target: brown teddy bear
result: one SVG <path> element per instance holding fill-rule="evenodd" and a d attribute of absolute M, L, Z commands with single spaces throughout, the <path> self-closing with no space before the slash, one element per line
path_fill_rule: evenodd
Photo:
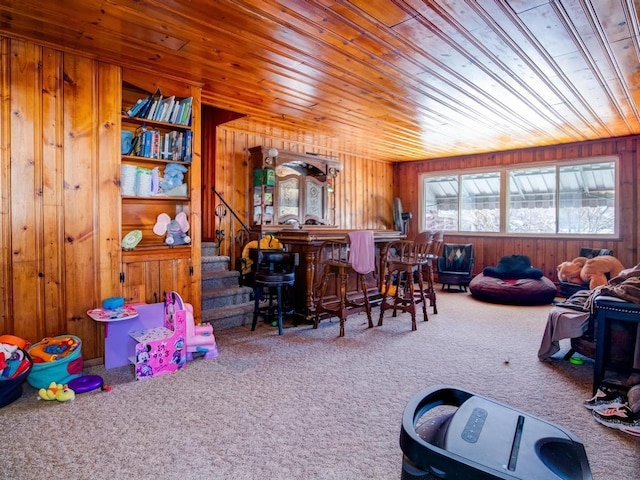
<path fill-rule="evenodd" d="M 581 270 L 580 277 L 584 283 L 589 282 L 589 288 L 592 289 L 598 286 L 607 284 L 609 278 L 612 278 L 619 275 L 625 268 L 618 259 L 610 255 L 600 255 L 587 260 Z"/>
<path fill-rule="evenodd" d="M 587 260 L 587 258 L 583 257 L 577 257 L 571 261 L 567 261 L 563 262 L 557 266 L 557 275 L 559 280 L 561 281 L 579 284 L 583 283 L 582 279 L 580 278 L 580 274 L 583 267 Z"/>
<path fill-rule="evenodd" d="M 557 266 L 558 280 L 577 284 L 588 283 L 590 290 L 598 286 L 607 284 L 609 278 L 617 276 L 625 268 L 617 258 L 609 255 L 603 255 L 588 259 L 584 257 L 578 257 L 569 262 L 563 262 Z"/>

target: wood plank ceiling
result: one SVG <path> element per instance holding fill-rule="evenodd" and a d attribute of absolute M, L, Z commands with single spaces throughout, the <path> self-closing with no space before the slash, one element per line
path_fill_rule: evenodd
<path fill-rule="evenodd" d="M 305 142 L 312 136 L 325 148 L 390 161 L 404 161 L 579 141 L 640 133 L 640 65 L 639 0 L 188 0 L 0 0 L 0 34 L 92 56 L 109 62 L 187 78 L 203 83 L 203 103 L 249 115 L 236 121 L 243 130 Z"/>

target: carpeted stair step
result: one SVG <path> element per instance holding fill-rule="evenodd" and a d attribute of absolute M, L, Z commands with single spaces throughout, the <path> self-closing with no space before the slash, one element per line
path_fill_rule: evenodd
<path fill-rule="evenodd" d="M 251 301 L 250 297 L 253 290 L 249 287 L 239 286 L 235 286 L 235 287 L 203 289 L 202 294 L 202 310 L 223 307 L 236 304 L 246 303 Z"/>
<path fill-rule="evenodd" d="M 253 316 L 254 303 L 251 301 L 245 303 L 229 305 L 221 307 L 210 308 L 202 311 L 202 321 L 210 323 L 213 327 L 214 333 L 225 329 L 248 325 L 251 325 Z"/>
<path fill-rule="evenodd" d="M 203 257 L 207 257 L 218 256 L 219 254 L 219 247 L 217 243 L 215 242 L 202 242 L 201 245 L 201 254 Z"/>
<path fill-rule="evenodd" d="M 240 272 L 232 270 L 212 270 L 214 271 L 202 272 L 202 292 L 219 288 L 230 288 L 239 286 L 239 280 Z"/>
<path fill-rule="evenodd" d="M 203 255 L 201 260 L 202 264 L 202 273 L 217 271 L 229 270 L 230 257 L 226 256 L 221 256 L 217 255 L 211 256 L 205 256 Z"/>

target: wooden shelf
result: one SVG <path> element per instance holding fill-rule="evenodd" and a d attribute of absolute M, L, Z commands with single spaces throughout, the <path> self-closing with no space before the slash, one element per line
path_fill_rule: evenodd
<path fill-rule="evenodd" d="M 179 161 L 167 159 L 160 159 L 149 157 L 129 155 L 122 155 L 122 161 L 130 163 L 151 163 L 164 164 L 173 163 L 182 164 L 187 166 L 191 165 L 192 161 Z"/>
<path fill-rule="evenodd" d="M 167 122 L 153 120 L 137 117 L 130 117 L 126 115 L 122 115 L 122 121 L 139 125 L 146 124 L 144 125 L 155 126 L 160 127 L 164 129 L 178 129 L 187 131 L 193 128 L 189 125 L 184 125 Z"/>
<path fill-rule="evenodd" d="M 132 201 L 127 203 L 143 201 L 151 202 L 153 201 L 170 202 L 188 202 L 191 198 L 187 196 L 164 196 L 160 195 L 152 196 L 132 196 L 128 195 L 126 196 L 122 196 L 122 201 Z"/>

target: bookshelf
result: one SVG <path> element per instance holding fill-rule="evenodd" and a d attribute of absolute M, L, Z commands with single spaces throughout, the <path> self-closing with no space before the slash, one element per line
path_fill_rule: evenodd
<path fill-rule="evenodd" d="M 140 73 L 124 70 L 122 87 L 120 174 L 121 212 L 121 233 L 123 239 L 131 232 L 140 231 L 140 242 L 133 248 L 123 240 L 121 279 L 125 302 L 162 302 L 165 291 L 175 290 L 200 313 L 199 283 L 200 279 L 200 187 L 199 122 L 200 88 L 167 79 L 150 78 Z M 188 244 L 171 246 L 165 243 L 165 236 L 153 232 L 159 214 L 167 214 L 173 220 L 179 212 L 184 212 L 189 222 L 188 234 L 192 241 Z"/>

